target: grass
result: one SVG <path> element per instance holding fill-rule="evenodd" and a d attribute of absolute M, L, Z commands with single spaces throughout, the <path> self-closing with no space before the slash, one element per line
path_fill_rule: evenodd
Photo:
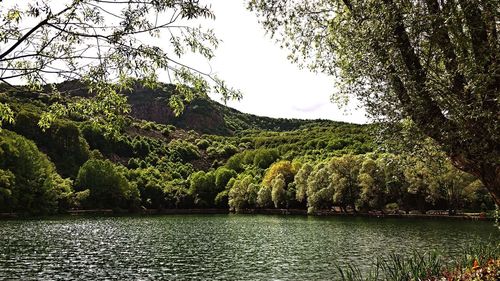
<path fill-rule="evenodd" d="M 429 253 L 421 253 L 415 252 L 409 256 L 405 256 L 394 254 L 387 257 L 382 257 L 377 259 L 368 272 L 362 272 L 359 267 L 350 264 L 345 266 L 336 266 L 342 281 L 419 281 L 444 280 L 442 281 L 463 280 L 500 280 L 500 243 L 495 244 L 488 244 L 469 247 L 464 251 L 464 254 L 457 257 L 453 260 L 445 257 L 435 252 Z"/>

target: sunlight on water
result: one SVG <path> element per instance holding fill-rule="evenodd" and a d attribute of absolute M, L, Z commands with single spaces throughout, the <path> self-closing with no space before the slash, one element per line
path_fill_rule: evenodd
<path fill-rule="evenodd" d="M 459 253 L 468 243 L 493 239 L 497 233 L 491 222 L 436 220 L 373 219 L 355 218 L 326 218 L 291 216 L 213 215 L 178 215 L 174 216 L 126 217 L 68 217 L 46 220 L 18 220 L 0 221 L 0 280 L 57 280 L 80 279 L 145 280 L 322 280 L 336 278 L 336 264 L 355 263 L 366 269 L 376 256 L 394 253 L 406 253 L 438 250 L 448 255 Z"/>

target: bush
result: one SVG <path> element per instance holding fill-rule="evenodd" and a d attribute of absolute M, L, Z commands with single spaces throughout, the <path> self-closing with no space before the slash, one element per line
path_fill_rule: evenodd
<path fill-rule="evenodd" d="M 218 190 L 221 191 L 225 189 L 227 184 L 231 178 L 236 178 L 237 174 L 234 170 L 226 168 L 227 167 L 222 167 L 218 169 L 217 169 L 215 173 L 215 184 Z"/>
<path fill-rule="evenodd" d="M 208 140 L 204 139 L 197 139 L 195 142 L 197 147 L 200 149 L 206 150 L 209 146 L 210 144 Z"/>
<path fill-rule="evenodd" d="M 189 161 L 197 159 L 201 156 L 200 155 L 198 151 L 198 148 L 194 145 L 193 144 L 183 140 L 174 140 L 169 143 L 168 147 L 172 153 L 176 155 L 182 159 L 184 161 Z"/>
<path fill-rule="evenodd" d="M 242 161 L 243 155 L 240 153 L 232 156 L 227 160 L 226 165 L 229 169 L 235 170 L 237 172 L 242 172 L 244 169 L 242 165 Z"/>
<path fill-rule="evenodd" d="M 254 165 L 260 168 L 264 169 L 269 167 L 279 156 L 277 150 L 273 149 L 259 149 L 258 151 L 257 149 L 254 159 Z"/>

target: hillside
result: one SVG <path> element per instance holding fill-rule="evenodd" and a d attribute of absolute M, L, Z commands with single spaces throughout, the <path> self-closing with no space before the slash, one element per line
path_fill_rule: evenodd
<path fill-rule="evenodd" d="M 152 91 L 138 86 L 127 95 L 132 111 L 121 122 L 120 130 L 111 132 L 102 124 L 74 115 L 58 119 L 45 131 L 38 126 L 41 114 L 53 101 L 52 97 L 42 94 L 0 94 L 0 102 L 8 103 L 15 113 L 15 124 L 5 124 L 0 135 L 0 212 L 46 213 L 61 212 L 71 209 L 111 208 L 121 210 L 180 208 L 228 208 L 237 211 L 248 208 L 306 208 L 311 212 L 335 207 L 344 210 L 406 210 L 417 209 L 423 212 L 430 209 L 445 208 L 452 210 L 459 208 L 488 209 L 493 203 L 478 180 L 454 169 L 437 150 L 433 159 L 424 159 L 410 155 L 396 155 L 378 152 L 373 139 L 375 125 L 360 125 L 322 120 L 277 119 L 245 114 L 208 99 L 198 99 L 189 104 L 181 116 L 175 117 L 167 103 L 174 86 L 165 85 L 164 90 Z M 76 96 L 85 97 L 89 95 L 85 89 L 74 82 L 57 85 L 66 99 Z M 462 187 L 449 190 L 448 182 L 458 182 Z M 457 190 L 468 190 L 453 197 L 447 195 Z M 36 159 L 29 166 L 26 159 Z"/>
<path fill-rule="evenodd" d="M 305 125 L 323 124 L 324 125 L 335 125 L 337 122 L 326 120 L 307 120 L 263 117 L 250 114 L 243 113 L 237 110 L 226 106 L 209 98 L 197 98 L 188 104 L 182 114 L 177 118 L 168 105 L 169 99 L 175 90 L 175 86 L 170 84 L 163 84 L 157 89 L 153 90 L 137 85 L 134 87 L 133 91 L 125 93 L 131 106 L 131 116 L 138 119 L 155 122 L 159 124 L 172 125 L 185 130 L 193 130 L 202 134 L 231 135 L 246 130 L 285 131 L 295 130 Z M 73 81 L 57 84 L 57 88 L 63 93 L 74 96 L 84 96 L 88 95 L 84 87 L 80 83 Z"/>

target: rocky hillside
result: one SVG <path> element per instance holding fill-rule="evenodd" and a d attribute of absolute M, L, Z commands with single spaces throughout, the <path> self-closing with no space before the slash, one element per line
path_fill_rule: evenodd
<path fill-rule="evenodd" d="M 126 92 L 131 108 L 131 116 L 135 118 L 166 125 L 172 125 L 185 130 L 193 130 L 202 134 L 211 134 L 227 136 L 243 130 L 286 131 L 295 130 L 305 125 L 321 124 L 326 126 L 338 124 L 339 123 L 327 120 L 306 120 L 263 117 L 250 114 L 246 114 L 217 102 L 209 98 L 197 98 L 187 105 L 184 111 L 181 115 L 176 117 L 174 113 L 168 105 L 169 99 L 175 90 L 175 86 L 171 84 L 163 84 L 160 88 L 154 90 L 138 85 L 130 92 Z M 74 81 L 69 81 L 56 85 L 61 92 L 75 96 L 84 96 L 88 94 L 84 87 L 81 83 Z"/>
<path fill-rule="evenodd" d="M 326 120 L 307 120 L 275 118 L 263 117 L 244 113 L 226 106 L 208 98 L 197 98 L 187 105 L 186 109 L 180 116 L 176 117 L 168 105 L 168 101 L 175 88 L 173 85 L 164 85 L 163 90 L 153 90 L 141 87 L 136 87 L 132 92 L 127 94 L 132 110 L 131 115 L 136 118 L 163 124 L 170 124 L 186 130 L 193 130 L 197 132 L 202 133 L 221 135 L 231 135 L 238 131 L 249 130 L 286 131 L 295 130 L 304 125 L 311 124 L 325 123 L 325 125 L 336 123 L 335 122 Z"/>

